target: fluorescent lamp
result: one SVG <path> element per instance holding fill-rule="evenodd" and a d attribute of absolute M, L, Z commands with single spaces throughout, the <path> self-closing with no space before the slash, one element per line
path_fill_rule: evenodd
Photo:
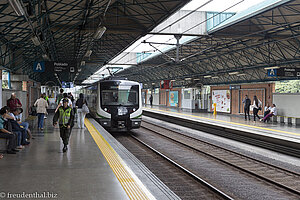
<path fill-rule="evenodd" d="M 237 74 L 237 76 L 243 76 L 247 74 L 243 73 L 241 74 Z"/>
<path fill-rule="evenodd" d="M 8 1 L 10 5 L 13 9 L 14 11 L 17 15 L 18 16 L 22 16 L 26 13 L 25 12 L 22 6 L 19 1 L 20 0 L 8 0 Z"/>
<path fill-rule="evenodd" d="M 102 26 L 104 27 L 99 27 L 96 31 L 93 37 L 96 41 L 97 40 L 100 39 L 105 32 L 106 31 L 106 27 Z"/>
<path fill-rule="evenodd" d="M 185 80 L 191 80 L 193 78 L 185 78 Z"/>
<path fill-rule="evenodd" d="M 217 76 L 213 76 L 215 77 L 211 77 L 214 79 L 220 78 Z"/>
<path fill-rule="evenodd" d="M 152 85 L 155 85 L 155 83 L 152 83 Z"/>
<path fill-rule="evenodd" d="M 193 80 L 195 80 L 196 81 L 201 79 L 197 78 Z"/>
<path fill-rule="evenodd" d="M 49 60 L 49 56 L 46 54 L 44 54 L 42 55 L 43 59 L 48 60 Z"/>
<path fill-rule="evenodd" d="M 92 53 L 92 50 L 88 50 L 85 55 L 85 57 L 90 57 Z"/>
<path fill-rule="evenodd" d="M 41 44 L 39 40 L 36 36 L 32 36 L 34 37 L 31 37 L 31 39 L 34 45 L 36 46 L 40 46 Z"/>
<path fill-rule="evenodd" d="M 275 66 L 273 67 L 268 67 L 264 68 L 265 70 L 272 69 L 279 69 L 281 67 Z"/>
<path fill-rule="evenodd" d="M 81 66 L 85 66 L 85 61 L 81 61 Z"/>
<path fill-rule="evenodd" d="M 235 75 L 239 73 L 240 72 L 231 72 L 227 74 L 231 75 Z"/>
<path fill-rule="evenodd" d="M 213 76 L 209 75 L 205 75 L 207 76 L 204 76 L 204 78 L 211 78 Z"/>
<path fill-rule="evenodd" d="M 171 80 L 171 82 L 177 81 L 175 80 Z"/>

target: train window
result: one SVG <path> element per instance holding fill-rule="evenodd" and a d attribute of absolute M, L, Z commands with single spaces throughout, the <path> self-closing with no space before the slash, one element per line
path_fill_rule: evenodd
<path fill-rule="evenodd" d="M 125 86 L 119 85 L 121 86 L 115 87 L 117 86 L 101 87 L 101 102 L 102 106 L 117 105 L 122 105 L 127 106 L 138 105 L 139 103 L 138 97 L 139 97 L 139 85 Z"/>

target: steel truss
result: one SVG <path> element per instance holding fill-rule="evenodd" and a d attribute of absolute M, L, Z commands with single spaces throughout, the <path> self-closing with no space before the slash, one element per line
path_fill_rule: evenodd
<path fill-rule="evenodd" d="M 54 79 L 54 75 L 44 75 L 33 72 L 33 63 L 36 61 L 43 61 L 42 55 L 46 53 L 51 60 L 60 61 L 67 61 L 69 60 L 76 61 L 80 67 L 80 61 L 84 60 L 92 62 L 97 61 L 99 67 L 91 66 L 87 64 L 78 77 L 76 82 L 80 83 L 106 63 L 107 63 L 138 39 L 149 32 L 161 22 L 185 4 L 190 0 L 153 0 L 151 1 L 143 0 L 64 0 L 20 0 L 24 5 L 28 15 L 28 18 L 33 25 L 35 33 L 34 34 L 24 16 L 17 16 L 6 0 L 0 2 L 0 61 L 3 68 L 15 72 L 27 74 L 33 79 L 44 83 Z M 108 29 L 103 37 L 99 40 L 91 42 L 94 34 L 100 23 Z M 35 34 L 38 35 L 42 45 L 35 46 L 30 38 Z M 93 52 L 90 58 L 84 58 L 85 53 L 89 47 Z M 62 77 L 62 79 L 70 79 L 70 77 Z"/>
<path fill-rule="evenodd" d="M 199 37 L 195 40 L 181 46 L 181 59 L 185 60 L 179 63 L 175 63 L 166 58 L 166 56 L 159 56 L 119 73 L 118 76 L 124 77 L 145 83 L 149 86 L 164 79 L 175 80 L 174 84 L 179 86 L 186 85 L 196 85 L 200 83 L 207 85 L 230 84 L 256 82 L 262 82 L 278 80 L 285 80 L 285 78 L 276 78 L 267 76 L 267 72 L 264 68 L 273 66 L 286 67 L 298 67 L 300 60 L 300 17 L 300 0 L 295 0 L 276 7 L 233 25 L 224 28 L 215 32 L 211 32 L 206 36 Z M 166 53 L 170 57 L 176 57 L 176 51 L 174 49 Z M 233 76 L 232 72 L 238 72 L 240 75 L 234 74 Z M 213 78 L 203 78 L 209 75 Z M 192 78 L 192 80 L 186 80 L 186 78 Z"/>

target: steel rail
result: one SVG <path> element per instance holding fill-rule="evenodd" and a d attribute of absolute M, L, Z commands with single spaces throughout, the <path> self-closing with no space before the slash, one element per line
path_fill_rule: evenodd
<path fill-rule="evenodd" d="M 176 162 L 170 158 L 152 147 L 139 139 L 131 134 L 132 139 L 133 138 L 151 150 L 171 163 L 188 174 L 190 176 L 199 182 L 212 190 L 218 194 L 222 197 L 229 200 L 234 200 L 234 198 L 228 195 L 222 191 L 218 189 L 214 186 L 198 176 L 181 165 Z"/>
<path fill-rule="evenodd" d="M 157 131 L 152 130 L 142 125 L 141 127 L 161 136 L 173 141 L 184 146 L 201 153 L 213 158 L 228 165 L 250 174 L 254 176 L 264 180 L 277 186 L 285 189 L 295 194 L 300 195 L 300 191 L 296 190 L 285 185 L 272 180 L 268 178 L 241 167 L 231 163 L 223 159 L 209 153 L 200 150 L 194 147 L 188 145 L 180 141 L 167 136 L 162 134 Z M 268 165 L 272 167 L 276 168 L 296 176 L 300 176 L 300 174 L 293 172 L 289 170 L 278 167 L 274 165 L 263 162 L 241 154 L 235 152 L 213 144 L 199 140 L 199 139 L 191 137 L 192 136 L 183 135 L 180 133 L 155 124 L 152 125 L 159 127 L 160 129 L 164 129 L 172 132 L 184 137 L 195 140 L 195 141 L 204 143 L 229 152 L 240 156 L 245 157 L 248 159 L 251 159 L 257 162 L 263 163 L 264 165 Z M 145 122 L 148 123 L 150 122 Z"/>

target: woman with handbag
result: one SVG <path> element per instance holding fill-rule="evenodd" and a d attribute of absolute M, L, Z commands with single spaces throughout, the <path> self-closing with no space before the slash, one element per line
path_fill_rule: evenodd
<path fill-rule="evenodd" d="M 253 109 L 254 121 L 256 121 L 256 116 L 259 120 L 260 118 L 258 115 L 258 111 L 261 110 L 262 102 L 258 99 L 256 95 L 255 94 L 253 101 L 253 106 L 252 104 Z"/>
<path fill-rule="evenodd" d="M 85 116 L 88 112 L 89 113 L 87 105 L 87 101 L 84 98 L 83 92 L 79 94 L 79 99 L 76 101 L 77 113 L 78 118 L 77 119 L 78 128 L 82 128 L 83 129 L 85 128 L 84 123 Z"/>

